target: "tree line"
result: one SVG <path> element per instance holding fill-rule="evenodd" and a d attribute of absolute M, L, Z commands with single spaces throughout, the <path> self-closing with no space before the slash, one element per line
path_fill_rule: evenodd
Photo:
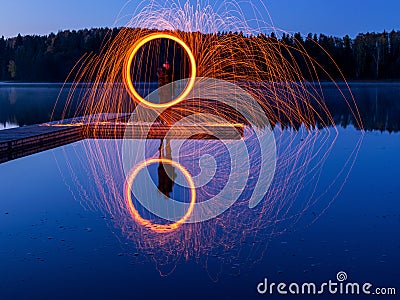
<path fill-rule="evenodd" d="M 44 36 L 31 35 L 8 38 L 0 37 L 0 81 L 41 82 L 64 82 L 73 67 L 85 53 L 99 52 L 105 41 L 116 36 L 120 29 L 97 28 L 74 31 L 66 30 Z M 337 67 L 333 64 L 331 58 L 334 60 L 346 79 L 353 80 L 400 80 L 400 31 L 394 31 L 388 32 L 359 34 L 354 40 L 347 35 L 342 38 L 320 34 L 309 34 L 305 37 L 298 33 L 293 35 L 283 34 L 279 39 L 296 58 L 296 49 L 304 49 L 322 68 L 318 73 L 320 79 L 328 79 L 327 73 L 337 80 L 343 79 Z M 277 39 L 274 33 L 268 36 L 263 34 L 250 38 L 265 39 Z M 298 64 L 301 68 L 305 62 L 298 56 Z M 242 34 L 221 32 L 217 35 L 232 34 Z"/>

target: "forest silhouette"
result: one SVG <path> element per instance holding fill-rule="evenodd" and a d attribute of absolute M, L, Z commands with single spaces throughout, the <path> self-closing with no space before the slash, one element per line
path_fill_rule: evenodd
<path fill-rule="evenodd" d="M 326 74 L 330 74 L 334 80 L 342 80 L 341 75 L 329 56 L 336 62 L 346 79 L 351 80 L 400 80 L 400 31 L 394 31 L 389 32 L 360 34 L 352 40 L 348 35 L 342 38 L 320 34 L 309 34 L 305 37 L 298 33 L 293 35 L 283 34 L 278 40 L 288 46 L 286 55 L 294 57 L 300 68 L 307 69 L 303 59 L 297 54 L 299 49 L 305 49 L 313 59 L 321 65 L 322 69 L 318 71 L 319 79 L 324 80 L 329 79 Z M 83 55 L 89 53 L 98 53 L 106 41 L 110 41 L 118 34 L 121 29 L 96 28 L 73 31 L 68 30 L 50 34 L 45 36 L 31 35 L 8 38 L 0 37 L 0 81 L 39 82 L 64 82 L 71 70 Z M 244 38 L 261 39 L 272 42 L 278 39 L 274 33 L 267 35 L 263 34 Z M 219 32 L 216 36 L 227 35 L 243 35 L 239 32 Z M 303 75 L 307 80 L 307 74 Z"/>

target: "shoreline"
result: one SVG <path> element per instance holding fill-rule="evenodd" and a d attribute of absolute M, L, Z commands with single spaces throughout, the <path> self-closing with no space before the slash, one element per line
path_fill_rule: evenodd
<path fill-rule="evenodd" d="M 322 80 L 318 82 L 317 81 L 303 82 L 301 83 L 308 84 L 364 84 L 400 84 L 400 79 L 395 80 L 351 80 L 345 81 L 341 80 L 335 81 L 328 81 Z M 8 81 L 0 81 L 0 86 L 3 85 L 71 85 L 75 84 L 80 85 L 91 85 L 96 84 L 91 82 L 82 82 L 78 83 L 70 82 L 30 82 Z M 159 83 L 156 82 L 150 82 L 151 85 L 155 85 Z M 118 83 L 112 83 L 115 84 L 123 84 L 123 81 Z M 110 84 L 105 82 L 99 84 Z M 142 82 L 138 83 L 142 85 Z M 298 83 L 297 81 L 292 83 Z"/>

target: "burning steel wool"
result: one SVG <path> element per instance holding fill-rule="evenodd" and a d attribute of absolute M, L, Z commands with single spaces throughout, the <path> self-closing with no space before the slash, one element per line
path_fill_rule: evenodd
<path fill-rule="evenodd" d="M 86 87 L 72 123 L 81 121 L 80 116 L 87 116 L 85 121 L 94 124 L 95 139 L 83 141 L 84 153 L 66 153 L 66 162 L 77 190 L 74 194 L 84 206 L 104 213 L 132 247 L 152 256 L 162 274 L 170 272 L 181 258 L 206 262 L 208 257 L 217 256 L 224 263 L 231 263 L 232 259 L 224 256 L 224 250 L 235 249 L 249 260 L 256 260 L 265 250 L 267 246 L 254 243 L 262 237 L 281 233 L 296 225 L 311 208 L 317 218 L 339 194 L 355 161 L 362 139 L 362 132 L 345 159 L 339 163 L 335 174 L 324 174 L 324 165 L 330 161 L 330 153 L 340 132 L 325 103 L 323 91 L 318 76 L 325 71 L 300 45 L 291 47 L 276 38 L 281 32 L 261 18 L 269 13 L 257 11 L 252 19 L 242 15 L 239 3 L 230 2 L 219 8 L 199 0 L 194 6 L 188 1 L 183 7 L 174 1 L 161 4 L 153 1 L 137 10 L 127 25 L 104 41 L 101 52 L 83 57 L 71 74 L 75 74 L 69 100 L 76 96 L 78 85 Z M 347 85 L 342 88 L 336 87 L 346 106 L 353 114 L 354 126 L 363 128 L 354 99 Z M 101 130 L 107 124 L 112 134 L 105 140 Z M 74 173 L 77 168 L 86 170 L 84 179 Z M 71 112 L 68 102 L 63 112 Z M 256 20 L 257 27 L 245 20 Z M 85 185 L 89 177 L 94 186 Z"/>

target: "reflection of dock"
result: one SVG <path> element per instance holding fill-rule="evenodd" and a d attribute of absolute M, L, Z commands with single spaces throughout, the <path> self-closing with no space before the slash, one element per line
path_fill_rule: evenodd
<path fill-rule="evenodd" d="M 34 125 L 4 130 L 0 130 L 0 163 L 23 157 L 85 139 L 120 139 L 124 138 L 135 139 L 161 139 L 167 137 L 170 139 L 186 139 L 190 138 L 199 139 L 239 139 L 243 136 L 244 126 L 240 124 L 209 124 L 205 123 L 197 124 L 177 124 L 173 126 L 160 123 L 127 122 L 128 116 L 119 116 L 108 114 L 95 119 L 102 121 L 91 122 L 90 118 L 84 117 L 71 120 L 65 120 L 61 122 L 55 122 L 38 125 Z"/>

